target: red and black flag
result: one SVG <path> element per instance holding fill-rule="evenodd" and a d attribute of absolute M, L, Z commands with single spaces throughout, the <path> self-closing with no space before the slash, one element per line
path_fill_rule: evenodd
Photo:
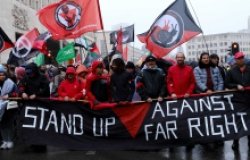
<path fill-rule="evenodd" d="M 51 37 L 51 35 L 48 31 L 46 32 L 45 32 L 39 35 L 36 39 L 33 44 L 33 49 L 37 49 L 38 50 L 42 53 L 46 55 L 48 54 L 47 43 L 46 44 L 47 40 Z"/>
<path fill-rule="evenodd" d="M 39 30 L 38 32 L 37 28 L 35 28 L 31 30 L 30 31 L 23 35 L 16 41 L 15 46 L 15 47 L 12 52 L 17 58 L 25 58 L 31 51 L 33 47 L 33 45 L 35 41 L 39 35 Z"/>
<path fill-rule="evenodd" d="M 99 0 L 61 0 L 60 2 L 54 3 L 42 9 L 38 13 L 39 19 L 42 24 L 47 28 L 52 35 L 53 39 L 57 40 L 61 39 L 70 38 L 75 38 L 80 37 L 83 33 L 90 32 L 103 29 L 103 27 L 100 9 Z"/>
<path fill-rule="evenodd" d="M 116 51 L 121 52 L 119 53 L 123 54 L 123 35 L 122 28 L 118 31 L 117 36 Z"/>
<path fill-rule="evenodd" d="M 139 39 L 141 42 L 146 44 L 146 48 L 153 53 L 156 57 L 160 58 L 165 56 L 172 50 L 183 43 L 202 32 L 202 31 L 197 25 L 192 17 L 192 16 L 189 10 L 185 1 L 186 0 L 176 0 L 175 2 L 171 4 L 168 8 L 163 11 L 154 22 L 148 31 L 144 33 L 137 35 Z"/>
<path fill-rule="evenodd" d="M 134 42 L 134 25 L 129 25 L 131 26 L 128 26 L 124 28 L 120 29 L 116 31 L 111 32 L 110 35 L 110 44 L 114 44 L 118 43 L 118 34 L 120 31 L 121 29 L 122 31 L 122 43 L 125 44 L 130 42 Z"/>
<path fill-rule="evenodd" d="M 12 48 L 14 45 L 12 41 L 10 39 L 2 29 L 0 26 L 0 53 L 5 50 L 9 48 Z"/>

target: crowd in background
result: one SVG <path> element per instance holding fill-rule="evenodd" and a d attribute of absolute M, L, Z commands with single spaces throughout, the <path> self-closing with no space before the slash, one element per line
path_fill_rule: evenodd
<path fill-rule="evenodd" d="M 213 92 L 220 91 L 227 89 L 231 89 L 244 90 L 244 87 L 250 86 L 250 67 L 245 64 L 244 57 L 244 53 L 238 51 L 234 56 L 235 64 L 229 69 L 219 66 L 219 57 L 215 54 L 210 55 L 205 52 L 200 55 L 199 61 L 196 67 L 185 64 L 185 54 L 180 52 L 176 54 L 176 64 L 167 68 L 162 68 L 157 66 L 157 58 L 151 55 L 147 56 L 142 66 L 137 66 L 132 62 L 125 62 L 120 56 L 111 58 L 107 66 L 100 60 L 93 61 L 91 67 L 88 68 L 83 65 L 60 67 L 51 66 L 47 67 L 44 65 L 38 67 L 34 62 L 20 67 L 0 65 L 0 86 L 1 90 L 0 111 L 0 123 L 1 137 L 3 142 L 0 149 L 9 149 L 13 148 L 15 109 L 7 110 L 8 105 L 15 105 L 15 103 L 10 103 L 9 97 L 19 97 L 25 99 L 50 98 L 67 101 L 86 100 L 92 109 L 101 109 L 114 107 L 118 103 L 127 103 L 133 101 L 145 101 L 149 102 L 156 101 L 162 101 L 167 97 L 176 98 L 181 97 L 188 98 L 191 94 L 198 93 L 203 93 L 212 94 Z M 233 149 L 238 149 L 238 140 L 234 140 Z"/>

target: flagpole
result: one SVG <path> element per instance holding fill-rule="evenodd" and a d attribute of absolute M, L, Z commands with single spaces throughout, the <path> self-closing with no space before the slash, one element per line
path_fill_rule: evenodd
<path fill-rule="evenodd" d="M 109 54 L 108 49 L 107 42 L 107 38 L 105 33 L 103 29 L 101 32 L 102 32 L 105 46 L 106 51 L 106 55 L 108 58 L 108 65 L 110 62 L 109 57 L 107 56 L 109 56 L 108 52 Z"/>
<path fill-rule="evenodd" d="M 132 60 L 134 64 L 134 51 L 135 43 L 133 41 L 133 57 Z"/>
<path fill-rule="evenodd" d="M 200 28 L 202 29 L 200 22 L 196 13 L 193 6 L 192 5 L 191 1 L 189 0 L 190 5 L 193 11 L 198 23 Z M 208 45 L 206 41 L 205 37 L 203 33 L 203 31 L 200 33 L 202 33 L 202 37 L 204 42 L 205 42 L 205 47 L 206 45 L 207 52 L 209 52 Z"/>

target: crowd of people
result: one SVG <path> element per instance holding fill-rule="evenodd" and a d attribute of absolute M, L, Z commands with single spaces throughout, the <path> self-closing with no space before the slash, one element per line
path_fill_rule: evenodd
<path fill-rule="evenodd" d="M 19 97 L 25 99 L 50 98 L 67 101 L 71 101 L 84 100 L 88 101 L 92 109 L 100 109 L 114 107 L 118 103 L 126 103 L 136 101 L 145 101 L 149 102 L 156 101 L 163 101 L 165 97 L 170 97 L 174 99 L 181 97 L 187 98 L 194 93 L 205 93 L 210 94 L 214 92 L 229 89 L 233 89 L 244 90 L 244 87 L 250 86 L 250 67 L 245 64 L 244 57 L 244 53 L 238 51 L 234 56 L 235 64 L 228 70 L 223 67 L 219 66 L 219 57 L 215 54 L 210 55 L 206 51 L 200 55 L 198 66 L 194 67 L 190 66 L 185 63 L 185 54 L 181 52 L 176 54 L 176 64 L 166 69 L 157 66 L 157 58 L 151 55 L 147 56 L 142 67 L 135 66 L 133 62 L 129 62 L 125 63 L 123 59 L 119 57 L 111 60 L 107 68 L 101 60 L 93 61 L 91 67 L 87 68 L 83 65 L 62 67 L 56 67 L 52 66 L 48 68 L 44 66 L 38 67 L 34 62 L 20 67 L 0 65 L 0 86 L 1 90 L 0 111 L 0 126 L 2 142 L 1 149 L 9 149 L 13 148 L 14 128 L 15 110 L 8 110 L 6 109 L 10 101 L 9 97 Z M 234 140 L 233 149 L 238 149 L 238 140 Z"/>

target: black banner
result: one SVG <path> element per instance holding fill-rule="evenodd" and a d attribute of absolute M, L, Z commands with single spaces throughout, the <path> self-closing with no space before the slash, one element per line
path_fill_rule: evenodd
<path fill-rule="evenodd" d="M 192 98 L 173 100 L 167 100 L 162 102 L 144 103 L 138 103 L 123 105 L 119 105 L 114 108 L 95 111 L 90 109 L 88 105 L 81 102 L 40 101 L 23 101 L 23 106 L 21 112 L 20 136 L 27 144 L 43 144 L 56 146 L 71 149 L 93 149 L 97 150 L 114 149 L 134 149 L 139 150 L 164 148 L 168 146 L 183 145 L 214 142 L 220 140 L 228 140 L 241 137 L 250 134 L 250 100 L 250 91 L 232 92 L 219 93 L 208 96 L 192 97 Z"/>

